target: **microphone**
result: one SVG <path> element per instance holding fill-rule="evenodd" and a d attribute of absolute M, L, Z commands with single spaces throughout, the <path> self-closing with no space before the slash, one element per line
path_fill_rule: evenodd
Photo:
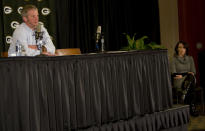
<path fill-rule="evenodd" d="M 36 28 L 35 35 L 36 43 L 38 51 L 39 49 L 40 51 L 40 55 L 42 52 L 42 48 L 43 44 L 44 44 L 42 40 L 43 38 L 43 33 L 45 32 L 41 31 L 43 25 L 40 23 L 39 23 Z"/>
<path fill-rule="evenodd" d="M 41 40 L 43 37 L 43 31 L 42 33 L 41 29 L 43 25 L 40 23 L 39 23 L 36 28 L 35 36 L 36 40 L 40 40 L 39 39 Z"/>
<path fill-rule="evenodd" d="M 96 36 L 96 42 L 97 44 L 99 40 L 101 35 L 101 26 L 99 26 L 97 27 Z"/>
<path fill-rule="evenodd" d="M 41 32 L 41 28 L 42 24 L 39 23 L 37 26 L 37 32 L 41 33 L 39 32 Z"/>

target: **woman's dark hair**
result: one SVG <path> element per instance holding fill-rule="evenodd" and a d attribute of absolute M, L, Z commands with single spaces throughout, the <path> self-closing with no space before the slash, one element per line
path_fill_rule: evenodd
<path fill-rule="evenodd" d="M 179 44 L 183 44 L 183 45 L 186 50 L 186 55 L 188 55 L 189 47 L 187 43 L 183 41 L 179 41 L 179 43 L 178 41 L 175 47 L 175 52 L 177 56 L 178 54 L 178 48 Z"/>

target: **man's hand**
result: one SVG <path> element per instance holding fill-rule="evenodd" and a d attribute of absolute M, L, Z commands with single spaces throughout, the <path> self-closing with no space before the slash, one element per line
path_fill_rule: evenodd
<path fill-rule="evenodd" d="M 28 45 L 28 48 L 32 49 L 37 50 L 37 46 L 35 45 Z"/>
<path fill-rule="evenodd" d="M 52 54 L 48 52 L 43 52 L 41 53 L 47 56 L 57 56 L 54 54 Z"/>
<path fill-rule="evenodd" d="M 47 52 L 46 48 L 43 46 L 42 49 L 43 50 L 42 54 L 48 56 L 57 56 L 54 54 L 50 54 L 52 53 Z M 28 45 L 28 48 L 36 50 L 38 49 L 36 45 Z"/>

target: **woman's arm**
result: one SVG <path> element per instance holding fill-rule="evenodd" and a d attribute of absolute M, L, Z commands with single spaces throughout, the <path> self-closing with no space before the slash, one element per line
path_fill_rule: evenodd
<path fill-rule="evenodd" d="M 194 57 L 190 56 L 190 70 L 189 74 L 195 75 L 196 74 L 196 70 L 193 58 Z"/>

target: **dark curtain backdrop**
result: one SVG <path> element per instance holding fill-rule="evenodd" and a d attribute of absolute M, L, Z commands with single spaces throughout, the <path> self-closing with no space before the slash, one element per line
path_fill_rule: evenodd
<path fill-rule="evenodd" d="M 179 22 L 179 39 L 182 40 L 186 41 L 189 45 L 189 55 L 191 55 L 194 57 L 197 74 L 196 72 L 197 82 L 197 84 L 202 87 L 201 82 L 203 85 L 203 81 L 200 81 L 204 78 L 202 73 L 199 69 L 201 65 L 200 64 L 199 58 L 201 54 L 200 53 L 204 51 L 202 50 L 205 50 L 205 26 L 205 7 L 204 9 L 205 1 L 203 0 L 179 0 L 178 2 Z M 197 44 L 199 43 L 201 44 L 201 48 L 197 48 Z M 204 59 L 204 57 L 202 60 L 203 63 Z M 204 89 L 205 91 L 205 86 Z"/>
<path fill-rule="evenodd" d="M 105 37 L 105 50 L 118 50 L 127 44 L 126 36 L 122 33 L 126 33 L 132 36 L 135 32 L 137 38 L 146 35 L 153 41 L 160 43 L 159 23 L 158 8 L 158 0 L 124 0 L 120 1 L 114 0 L 55 0 L 57 1 L 49 0 L 20 0 L 16 1 L 12 0 L 1 0 L 0 3 L 1 9 L 2 11 L 0 15 L 0 43 L 1 41 L 0 51 L 8 51 L 9 44 L 5 37 L 11 36 L 15 28 L 11 28 L 11 22 L 16 21 L 20 23 L 22 22 L 21 17 L 17 11 L 18 7 L 23 6 L 26 4 L 35 4 L 39 9 L 39 15 L 40 19 L 45 25 L 49 33 L 52 37 L 56 48 L 80 48 L 82 52 L 93 52 L 95 48 L 95 34 L 97 26 L 100 25 L 102 26 L 102 31 Z M 52 12 L 48 15 L 44 16 L 41 11 L 45 7 L 49 8 Z M 4 8 L 6 6 L 12 7 L 12 12 L 8 14 L 5 13 Z"/>
<path fill-rule="evenodd" d="M 0 26 L 0 52 L 4 51 L 3 50 L 4 45 L 3 38 L 3 31 L 4 33 L 2 26 Z M 0 25 L 3 25 L 3 11 L 0 11 Z M 2 7 L 2 1 L 0 0 L 0 7 Z"/>
<path fill-rule="evenodd" d="M 95 47 L 95 34 L 97 26 L 100 25 L 102 26 L 102 31 L 105 37 L 105 46 L 106 50 L 118 50 L 127 44 L 126 37 L 122 34 L 125 33 L 132 35 L 135 33 L 137 38 L 146 35 L 153 41 L 160 43 L 159 23 L 158 2 L 157 0 L 124 0 L 120 1 L 114 0 L 70 0 L 58 1 L 56 0 L 57 22 L 57 48 L 71 48 L 75 47 L 80 48 L 82 52 L 90 52 L 94 51 Z"/>
<path fill-rule="evenodd" d="M 36 5 L 39 11 L 39 21 L 42 22 L 47 29 L 49 33 L 53 40 L 54 44 L 56 44 L 56 19 L 55 2 L 52 0 L 16 0 L 18 1 L 12 0 L 0 0 L 0 9 L 1 7 L 0 16 L 0 52 L 3 51 L 8 51 L 9 46 L 11 42 L 11 37 L 14 31 L 18 25 L 22 23 L 22 19 L 20 13 L 18 13 L 18 9 L 21 7 L 22 7 L 27 4 L 32 4 Z M 50 10 L 49 13 L 44 12 L 47 10 Z M 14 22 L 17 24 L 12 24 Z"/>

